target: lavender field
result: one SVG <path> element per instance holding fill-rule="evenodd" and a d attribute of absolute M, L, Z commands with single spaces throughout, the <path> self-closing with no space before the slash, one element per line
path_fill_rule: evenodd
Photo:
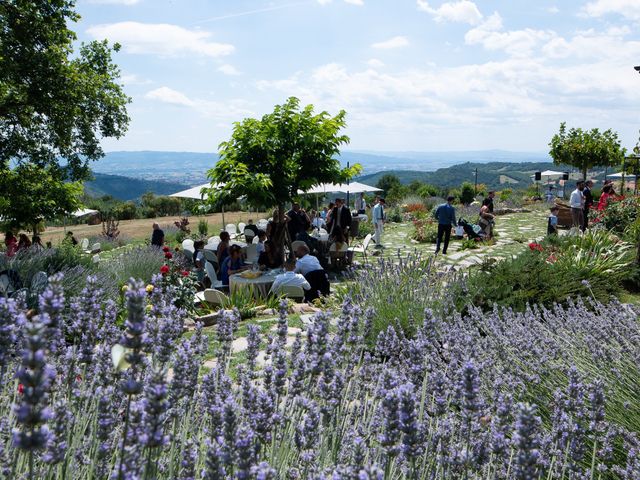
<path fill-rule="evenodd" d="M 373 303 L 362 291 L 354 299 L 346 294 L 340 311 L 317 314 L 304 333 L 288 348 L 286 304 L 282 306 L 275 335 L 261 338 L 259 327 L 249 325 L 246 363 L 230 370 L 231 345 L 240 320 L 232 311 L 226 312 L 216 327 L 216 367 L 201 369 L 208 343 L 200 324 L 190 336 L 182 337 L 186 313 L 172 305 L 173 289 L 156 276 L 150 286 L 131 281 L 120 300 L 106 298 L 99 283 L 90 277 L 80 297 L 66 299 L 59 280 L 54 279 L 39 300 L 39 313 L 26 309 L 19 299 L 0 300 L 0 478 L 58 479 L 333 478 L 483 478 L 526 479 L 549 478 L 639 478 L 638 443 L 640 404 L 637 393 L 640 334 L 636 311 L 615 302 L 607 306 L 585 298 L 551 310 L 533 307 L 522 313 L 497 309 L 485 314 L 471 307 L 465 317 L 441 307 L 414 315 L 415 334 L 409 339 L 393 328 L 393 318 L 374 344 L 366 341 L 378 314 L 367 306 Z M 266 350 L 266 360 L 257 360 Z"/>

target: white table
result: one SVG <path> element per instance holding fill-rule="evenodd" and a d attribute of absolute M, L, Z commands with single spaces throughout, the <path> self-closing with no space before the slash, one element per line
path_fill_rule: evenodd
<path fill-rule="evenodd" d="M 229 288 L 232 295 L 235 291 L 248 290 L 257 299 L 266 299 L 277 274 L 281 273 L 281 269 L 274 269 L 266 272 L 256 278 L 245 278 L 238 274 L 231 275 L 229 278 Z"/>

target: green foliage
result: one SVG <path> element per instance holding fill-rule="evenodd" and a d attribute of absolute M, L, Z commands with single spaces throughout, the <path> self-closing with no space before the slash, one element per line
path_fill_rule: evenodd
<path fill-rule="evenodd" d="M 467 238 L 462 241 L 460 246 L 460 250 L 467 250 L 476 249 L 480 248 L 481 244 L 482 243 L 473 239 L 472 239 Z"/>
<path fill-rule="evenodd" d="M 442 196 L 442 192 L 440 188 L 430 184 L 426 183 L 420 185 L 415 191 L 420 197 L 425 198 L 433 197 Z"/>
<path fill-rule="evenodd" d="M 361 169 L 359 165 L 343 170 L 335 157 L 339 152 L 340 146 L 348 143 L 349 137 L 338 134 L 346 125 L 345 119 L 346 113 L 342 110 L 333 118 L 326 112 L 314 114 L 313 106 L 309 105 L 300 111 L 300 101 L 293 96 L 282 105 L 277 105 L 272 113 L 266 114 L 260 120 L 249 118 L 235 124 L 231 139 L 220 145 L 220 159 L 207 174 L 213 184 L 220 184 L 208 191 L 210 202 L 216 205 L 228 203 L 244 195 L 252 206 L 283 206 L 298 196 L 298 190 L 307 190 L 319 183 L 345 181 Z"/>
<path fill-rule="evenodd" d="M 41 2 L 31 1 L 2 1 L 0 5 L 0 139 L 0 170 L 8 169 L 10 160 L 42 167 L 57 165 L 59 157 L 66 160 L 69 176 L 73 181 L 88 177 L 88 162 L 103 156 L 99 138 L 122 136 L 126 130 L 129 120 L 125 107 L 129 100 L 118 81 L 119 69 L 112 63 L 111 54 L 120 46 L 109 47 L 106 41 L 82 44 L 79 51 L 74 51 L 75 33 L 67 26 L 79 20 L 72 1 Z"/>
<path fill-rule="evenodd" d="M 374 232 L 373 223 L 369 221 L 361 221 L 359 224 L 359 228 L 357 237 L 358 239 L 362 239 L 367 236 L 366 235 L 375 233 Z"/>
<path fill-rule="evenodd" d="M 198 232 L 201 236 L 207 236 L 209 232 L 209 226 L 207 221 L 203 219 L 199 220 L 197 228 Z"/>
<path fill-rule="evenodd" d="M 162 196 L 155 196 L 155 194 L 151 192 L 146 192 L 141 198 L 142 205 L 145 211 L 145 215 L 149 218 L 160 216 L 168 216 L 180 214 L 183 210 L 182 200 L 178 197 Z"/>
<path fill-rule="evenodd" d="M 401 187 L 401 183 L 399 178 L 393 174 L 385 174 L 376 182 L 376 187 L 383 190 L 385 196 L 388 196 L 389 192 L 394 188 Z"/>
<path fill-rule="evenodd" d="M 619 234 L 623 234 L 640 216 L 640 197 L 631 197 L 616 201 L 610 200 L 605 210 L 599 215 L 599 221 L 606 229 L 611 230 Z"/>
<path fill-rule="evenodd" d="M 396 223 L 402 223 L 403 219 L 402 213 L 400 209 L 398 207 L 394 207 L 387 215 L 387 219 L 389 222 Z"/>
<path fill-rule="evenodd" d="M 468 205 L 473 202 L 475 197 L 475 193 L 474 186 L 468 182 L 464 182 L 461 186 L 460 193 L 460 198 L 459 196 L 460 202 L 464 205 Z"/>
<path fill-rule="evenodd" d="M 510 187 L 505 189 L 501 190 L 498 195 L 499 201 L 503 202 L 507 201 L 513 195 L 513 191 Z"/>
<path fill-rule="evenodd" d="M 138 209 L 137 205 L 133 202 L 129 201 L 128 202 L 120 203 L 115 206 L 112 211 L 112 215 L 119 220 L 129 220 L 137 218 Z"/>
<path fill-rule="evenodd" d="M 82 185 L 77 182 L 65 182 L 64 172 L 56 166 L 39 167 L 29 163 L 23 163 L 12 169 L 0 169 L 0 190 L 5 201 L 0 204 L 0 216 L 5 217 L 12 228 L 34 230 L 40 221 L 47 220 L 73 212 L 81 206 L 80 199 L 82 192 Z"/>
<path fill-rule="evenodd" d="M 588 170 L 596 166 L 614 166 L 622 164 L 626 150 L 621 147 L 617 134 L 610 129 L 603 132 L 596 128 L 586 132 L 580 128 L 571 128 L 567 133 L 566 122 L 560 124 L 559 133 L 554 135 L 550 143 L 550 155 L 553 159 L 555 164 L 571 165 L 581 170 L 584 179 Z"/>
<path fill-rule="evenodd" d="M 580 295 L 594 297 L 600 301 L 609 300 L 611 295 L 619 294 L 622 281 L 628 277 L 634 256 L 630 245 L 619 240 L 605 231 L 601 231 L 573 237 L 550 237 L 541 244 L 530 244 L 530 249 L 516 257 L 492 263 L 487 263 L 479 270 L 471 273 L 464 287 L 460 286 L 457 295 L 458 308 L 465 309 L 467 302 L 486 310 L 492 309 L 494 305 L 505 306 L 522 312 L 530 304 L 537 304 L 549 307 Z"/>
<path fill-rule="evenodd" d="M 108 274 L 112 280 L 117 286 L 121 286 L 127 283 L 131 278 L 140 279 L 146 282 L 150 282 L 153 275 L 158 274 L 165 261 L 164 253 L 157 247 L 141 247 L 131 248 L 121 254 L 113 256 L 101 264 L 100 268 Z"/>
<path fill-rule="evenodd" d="M 415 240 L 420 243 L 435 243 L 437 239 L 437 225 L 435 221 L 431 218 L 418 218 L 413 221 L 414 229 L 411 239 Z"/>

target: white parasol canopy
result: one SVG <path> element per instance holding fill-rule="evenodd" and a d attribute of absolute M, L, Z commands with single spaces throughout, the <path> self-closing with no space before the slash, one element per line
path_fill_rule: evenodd
<path fill-rule="evenodd" d="M 79 218 L 88 215 L 99 213 L 97 210 L 87 209 L 80 209 L 70 214 L 74 217 Z"/>
<path fill-rule="evenodd" d="M 554 171 L 550 170 L 546 170 L 546 171 L 541 172 L 541 176 L 546 177 L 562 177 L 564 174 L 564 172 Z"/>
<path fill-rule="evenodd" d="M 205 200 L 207 199 L 207 195 L 202 195 L 200 191 L 204 188 L 216 187 L 220 185 L 218 184 L 212 185 L 209 183 L 196 186 L 192 187 L 186 190 L 181 191 L 170 195 L 171 197 L 188 198 L 190 199 Z"/>
<path fill-rule="evenodd" d="M 357 182 L 351 182 L 348 184 L 338 184 L 330 183 L 317 185 L 306 191 L 299 190 L 298 194 L 319 194 L 335 192 L 347 192 L 351 193 L 374 192 L 382 191 L 381 189 Z"/>
<path fill-rule="evenodd" d="M 607 177 L 618 178 L 626 177 L 627 178 L 631 178 L 635 176 L 632 174 L 621 172 L 617 172 L 619 173 L 610 174 L 606 175 Z"/>

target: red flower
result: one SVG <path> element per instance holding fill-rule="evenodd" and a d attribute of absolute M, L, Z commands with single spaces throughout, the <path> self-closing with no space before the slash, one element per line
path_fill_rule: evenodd
<path fill-rule="evenodd" d="M 20 395 L 22 395 L 24 391 L 24 385 L 20 383 L 19 385 L 18 383 L 18 388 L 17 390 Z"/>
<path fill-rule="evenodd" d="M 555 255 L 551 254 L 547 259 L 547 263 L 555 263 L 557 261 L 557 257 Z"/>
<path fill-rule="evenodd" d="M 160 272 L 164 275 L 168 274 L 170 270 L 170 269 L 168 265 L 164 265 L 160 268 Z"/>
<path fill-rule="evenodd" d="M 163 246 L 162 249 L 163 252 L 169 252 L 170 250 L 171 249 L 167 246 Z"/>
<path fill-rule="evenodd" d="M 190 272 L 186 270 L 183 270 L 181 273 L 183 277 L 185 277 L 189 276 Z"/>
<path fill-rule="evenodd" d="M 174 256 L 173 255 L 171 252 L 167 251 L 166 253 L 165 251 L 165 258 L 170 259 Z"/>
<path fill-rule="evenodd" d="M 528 244 L 531 251 L 538 251 L 542 252 L 543 250 L 543 246 L 537 243 L 533 242 Z"/>

